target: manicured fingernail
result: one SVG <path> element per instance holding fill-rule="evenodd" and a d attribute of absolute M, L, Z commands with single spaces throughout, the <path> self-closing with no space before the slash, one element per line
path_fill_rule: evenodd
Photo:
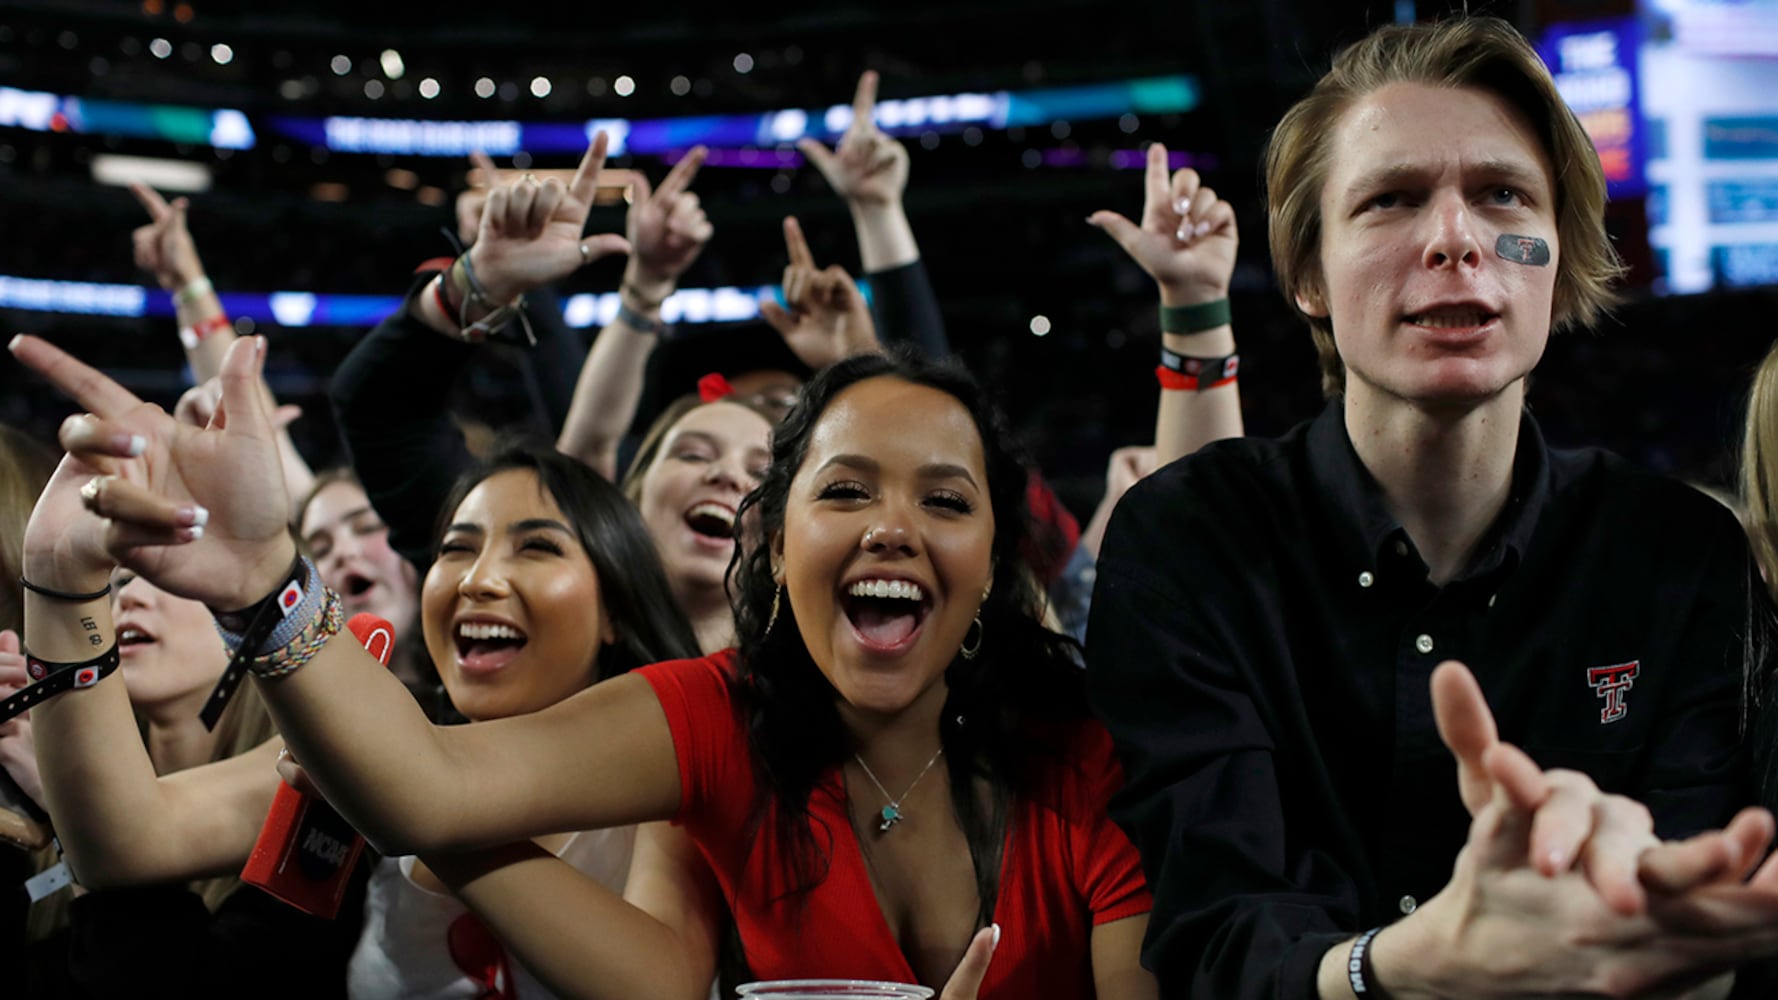
<path fill-rule="evenodd" d="M 1185 242 L 1189 243 L 1193 237 L 1193 232 L 1189 224 L 1180 227 L 1176 232 L 1176 239 L 1181 242 Z"/>
<path fill-rule="evenodd" d="M 992 924 L 993 933 L 991 950 L 996 949 L 1001 939 L 1001 929 L 999 923 Z"/>
<path fill-rule="evenodd" d="M 197 505 L 191 505 L 180 509 L 178 515 L 181 521 L 189 526 L 201 527 L 207 524 L 209 513 L 207 508 Z"/>
<path fill-rule="evenodd" d="M 1188 214 L 1190 209 L 1190 200 L 1181 198 L 1175 204 L 1175 208 L 1177 213 L 1183 216 Z"/>
<path fill-rule="evenodd" d="M 1194 234 L 1199 236 L 1207 234 L 1212 229 L 1212 224 L 1208 221 L 1203 221 L 1198 223 L 1194 228 Z"/>
<path fill-rule="evenodd" d="M 132 457 L 138 457 L 146 451 L 147 442 L 144 436 L 135 434 L 129 436 L 127 447 L 128 454 Z"/>
<path fill-rule="evenodd" d="M 204 536 L 205 528 L 203 524 L 197 524 L 181 529 L 178 533 L 183 540 L 188 541 L 195 541 L 200 539 Z"/>
<path fill-rule="evenodd" d="M 9 351 L 16 351 L 19 346 L 22 342 L 24 334 L 16 334 L 9 342 L 8 347 Z"/>
<path fill-rule="evenodd" d="M 1551 849 L 1545 857 L 1551 873 L 1559 873 L 1565 869 L 1565 860 L 1564 853 L 1559 849 Z"/>

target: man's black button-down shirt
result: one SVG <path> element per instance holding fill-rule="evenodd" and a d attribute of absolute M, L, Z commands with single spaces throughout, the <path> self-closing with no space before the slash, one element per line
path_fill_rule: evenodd
<path fill-rule="evenodd" d="M 1650 807 L 1663 838 L 1723 825 L 1750 797 L 1738 731 L 1750 591 L 1749 551 L 1733 515 L 1699 492 L 1596 451 L 1549 451 L 1529 414 L 1522 419 L 1509 501 L 1463 573 L 1439 588 L 1352 448 L 1338 402 L 1282 439 L 1223 441 L 1149 476 L 1121 500 L 1103 544 L 1088 633 L 1088 677 L 1094 704 L 1118 744 L 1127 780 L 1113 811 L 1138 843 L 1156 899 L 1143 956 L 1169 998 L 1312 998 L 1321 954 L 1355 932 L 1397 919 L 1444 886 L 1469 829 L 1450 754 L 1436 735 L 1428 679 L 1437 663 L 1457 658 L 1475 672 L 1505 739 L 1525 749 L 1540 766 L 1581 769 L 1606 791 L 1632 796 Z"/>

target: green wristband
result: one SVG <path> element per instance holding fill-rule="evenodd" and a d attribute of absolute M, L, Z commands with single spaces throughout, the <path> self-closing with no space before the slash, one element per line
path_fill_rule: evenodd
<path fill-rule="evenodd" d="M 1213 301 L 1185 306 L 1161 306 L 1159 310 L 1160 327 L 1163 333 L 1190 334 L 1210 330 L 1231 324 L 1232 318 L 1229 299 L 1225 297 Z"/>

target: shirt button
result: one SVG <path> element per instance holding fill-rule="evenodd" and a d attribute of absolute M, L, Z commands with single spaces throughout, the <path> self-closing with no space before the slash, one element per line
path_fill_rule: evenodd
<path fill-rule="evenodd" d="M 1415 647 L 1420 653 L 1425 654 L 1431 653 L 1434 647 L 1434 640 L 1429 634 L 1420 634 L 1415 641 Z"/>
<path fill-rule="evenodd" d="M 1361 588 L 1369 588 L 1374 584 L 1375 580 L 1374 575 L 1368 571 L 1363 571 L 1358 576 L 1358 583 Z"/>
<path fill-rule="evenodd" d="M 1412 895 L 1405 895 L 1400 898 L 1398 905 L 1400 912 L 1404 915 L 1411 915 L 1417 908 L 1417 901 Z"/>
<path fill-rule="evenodd" d="M 1408 552 L 1408 546 L 1406 542 L 1398 540 L 1395 544 L 1394 549 L 1395 553 L 1399 556 L 1406 556 Z"/>

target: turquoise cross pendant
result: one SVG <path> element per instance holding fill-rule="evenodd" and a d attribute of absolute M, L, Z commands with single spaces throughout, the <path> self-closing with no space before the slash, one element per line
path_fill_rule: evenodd
<path fill-rule="evenodd" d="M 894 825 L 902 819 L 902 814 L 897 805 L 891 804 L 883 807 L 881 811 L 882 822 L 879 827 L 879 832 L 886 832 Z"/>

